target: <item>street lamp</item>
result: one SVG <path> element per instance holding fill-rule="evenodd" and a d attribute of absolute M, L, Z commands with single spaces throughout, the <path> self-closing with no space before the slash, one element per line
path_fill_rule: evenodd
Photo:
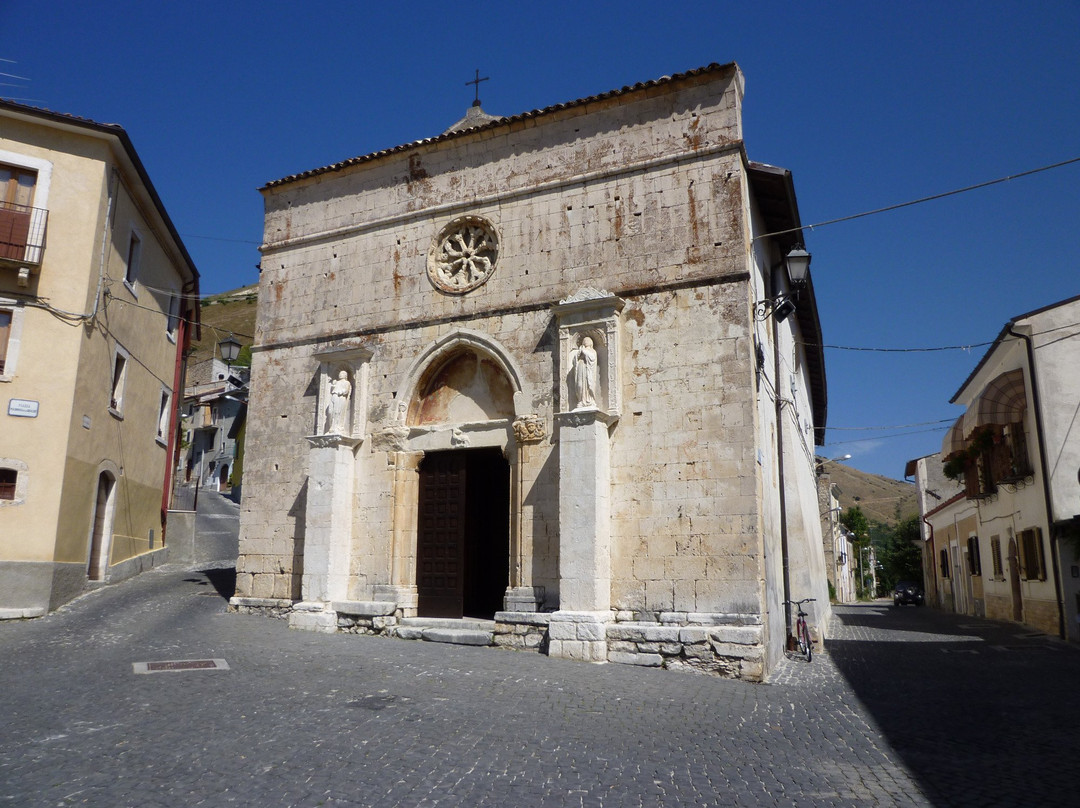
<path fill-rule="evenodd" d="M 851 459 L 852 455 L 850 454 L 846 454 L 836 458 L 829 458 L 825 459 L 819 458 L 815 458 L 817 465 L 817 473 L 819 476 L 824 474 L 824 466 L 828 463 L 839 463 Z"/>
<path fill-rule="evenodd" d="M 231 371 L 231 363 L 237 359 L 242 344 L 231 333 L 228 337 L 218 342 L 218 347 L 220 351 L 222 359 L 226 362 Z"/>
<path fill-rule="evenodd" d="M 811 256 L 801 245 L 796 245 L 788 253 L 781 265 L 786 267 L 789 284 L 791 291 L 755 302 L 754 307 L 755 320 L 764 321 L 771 312 L 776 322 L 782 322 L 797 309 L 793 301 L 798 299 L 801 291 L 808 279 Z"/>

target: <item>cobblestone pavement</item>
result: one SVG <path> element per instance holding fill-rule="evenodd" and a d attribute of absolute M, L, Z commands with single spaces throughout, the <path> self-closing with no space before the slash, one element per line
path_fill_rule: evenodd
<path fill-rule="evenodd" d="M 232 570 L 189 571 L 168 565 L 114 587 L 98 590 L 39 620 L 0 624 L 0 806 L 40 806 L 484 806 L 867 805 L 1060 804 L 1077 710 L 1066 684 L 1078 681 L 1080 653 L 1042 639 L 1008 639 L 1019 632 L 911 608 L 847 607 L 839 609 L 828 651 L 811 663 L 787 659 L 766 686 L 618 665 L 594 666 L 525 653 L 348 635 L 327 635 L 290 631 L 282 620 L 225 613 Z M 135 662 L 224 658 L 230 669 L 135 675 Z M 968 698 L 1000 706 L 976 710 Z M 1034 704 L 1047 693 L 1064 701 Z M 958 726 L 963 718 L 981 725 L 977 730 Z"/>

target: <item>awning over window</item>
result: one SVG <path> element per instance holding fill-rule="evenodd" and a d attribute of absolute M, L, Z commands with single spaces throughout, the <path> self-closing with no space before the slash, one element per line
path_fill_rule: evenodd
<path fill-rule="evenodd" d="M 961 415 L 945 435 L 942 446 L 942 457 L 946 458 L 955 452 L 963 450 L 966 444 L 964 437 L 964 424 L 965 416 Z"/>
<path fill-rule="evenodd" d="M 964 417 L 964 433 L 969 437 L 974 429 L 988 425 L 1005 425 L 1022 421 L 1027 405 L 1027 401 L 1023 370 L 1018 368 L 1000 375 L 987 384 L 977 400 L 968 410 Z"/>

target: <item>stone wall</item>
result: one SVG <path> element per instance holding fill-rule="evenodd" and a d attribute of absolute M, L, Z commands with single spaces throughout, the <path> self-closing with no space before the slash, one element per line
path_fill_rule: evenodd
<path fill-rule="evenodd" d="M 621 609 L 722 611 L 758 602 L 754 533 L 757 528 L 753 424 L 749 296 L 745 286 L 744 164 L 741 152 L 738 74 L 723 72 L 658 92 L 635 93 L 498 130 L 473 134 L 266 190 L 267 220 L 252 375 L 237 593 L 245 597 L 300 597 L 306 495 L 306 436 L 316 432 L 319 399 L 314 351 L 345 338 L 360 340 L 371 349 L 366 442 L 359 448 L 349 597 L 364 599 L 389 575 L 392 510 L 390 454 L 376 436 L 401 421 L 406 381 L 415 358 L 437 340 L 461 328 L 483 333 L 514 358 L 526 382 L 522 407 L 546 421 L 548 439 L 524 453 L 522 531 L 532 546 L 524 562 L 529 583 L 546 588 L 550 606 L 558 601 L 558 484 L 552 416 L 560 407 L 555 376 L 561 364 L 553 340 L 551 305 L 584 287 L 601 286 L 626 297 L 623 420 L 612 430 L 614 598 Z M 444 223 L 465 212 L 489 219 L 500 237 L 497 267 L 486 283 L 463 297 L 434 289 L 426 271 L 431 241 Z"/>

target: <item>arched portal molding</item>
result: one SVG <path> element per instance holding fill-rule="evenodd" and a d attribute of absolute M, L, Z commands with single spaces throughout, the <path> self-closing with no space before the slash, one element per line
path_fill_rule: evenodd
<path fill-rule="evenodd" d="M 513 391 L 513 403 L 516 416 L 524 414 L 532 398 L 522 370 L 509 351 L 496 340 L 485 334 L 471 329 L 461 328 L 449 333 L 433 342 L 413 360 L 405 376 L 405 382 L 395 399 L 394 424 L 405 425 L 410 404 L 419 393 L 430 369 L 459 350 L 470 350 L 493 361 L 509 381 Z"/>

